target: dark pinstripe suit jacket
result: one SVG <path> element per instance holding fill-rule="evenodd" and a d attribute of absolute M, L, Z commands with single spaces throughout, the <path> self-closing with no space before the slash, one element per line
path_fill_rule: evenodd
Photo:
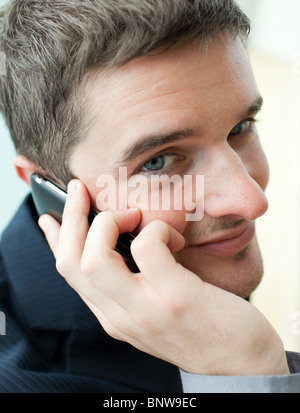
<path fill-rule="evenodd" d="M 60 392 L 64 393 L 73 392 L 91 393 L 108 392 L 182 392 L 179 372 L 175 367 L 141 352 L 125 343 L 114 340 L 105 333 L 94 316 L 77 295 L 56 271 L 53 256 L 36 222 L 35 210 L 30 196 L 28 196 L 3 234 L 0 246 L 0 311 L 5 314 L 6 334 L 0 336 L 0 393 L 38 392 L 47 393 Z"/>

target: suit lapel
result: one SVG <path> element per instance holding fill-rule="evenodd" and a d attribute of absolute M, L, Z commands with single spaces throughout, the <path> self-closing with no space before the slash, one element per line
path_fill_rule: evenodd
<path fill-rule="evenodd" d="M 55 260 L 42 232 L 37 225 L 37 217 L 31 196 L 28 196 L 3 234 L 1 244 L 1 250 L 11 286 L 18 302 L 16 306 L 22 318 L 30 329 L 65 331 L 70 332 L 65 355 L 67 373 L 98 377 L 142 391 L 151 392 L 181 392 L 181 383 L 178 369 L 174 366 L 141 352 L 128 344 L 114 339 L 107 335 L 95 317 L 80 298 L 57 272 L 55 268 Z"/>
<path fill-rule="evenodd" d="M 37 225 L 37 218 L 31 196 L 28 196 L 17 212 L 10 224 L 3 233 L 1 241 L 1 250 L 6 268 L 8 273 L 9 281 L 15 295 L 19 302 L 19 306 L 28 325 L 32 328 L 62 330 L 70 329 L 74 315 L 74 310 L 79 304 L 80 300 L 76 293 L 71 289 L 63 278 L 56 272 L 55 261 L 53 255 L 42 232 Z"/>

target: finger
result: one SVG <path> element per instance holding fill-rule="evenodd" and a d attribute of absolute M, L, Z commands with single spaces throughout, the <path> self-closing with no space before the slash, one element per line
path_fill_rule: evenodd
<path fill-rule="evenodd" d="M 67 279 L 74 268 L 79 269 L 81 258 L 89 226 L 88 223 L 88 216 L 90 208 L 90 200 L 88 192 L 84 185 L 77 179 L 69 182 L 68 189 L 66 203 L 64 209 L 59 239 L 57 258 L 57 266 L 61 274 Z"/>
<path fill-rule="evenodd" d="M 120 254 L 114 250 L 121 231 L 132 232 L 141 220 L 141 214 L 139 210 L 126 210 L 124 211 L 107 211 L 99 213 L 94 220 L 87 237 L 84 250 L 82 256 L 81 267 L 84 272 L 98 289 L 120 303 L 120 305 L 125 305 L 134 293 L 132 272 L 131 273 Z"/>
<path fill-rule="evenodd" d="M 94 220 L 88 235 L 87 241 L 88 249 L 92 250 L 96 240 L 97 249 L 107 249 L 112 250 L 115 248 L 119 235 L 126 232 L 129 233 L 135 229 L 141 220 L 141 212 L 137 209 L 126 209 L 128 210 L 116 211 L 105 211 L 98 214 Z"/>
<path fill-rule="evenodd" d="M 40 217 L 38 221 L 38 224 L 44 233 L 48 243 L 56 259 L 59 242 L 60 227 L 60 225 L 52 216 L 45 214 Z"/>
<path fill-rule="evenodd" d="M 184 237 L 172 227 L 163 221 L 153 221 L 143 228 L 143 229 L 133 241 L 131 247 L 133 257 L 141 271 L 147 278 L 148 275 L 152 279 L 156 279 L 160 280 L 162 276 L 166 277 L 167 276 L 172 277 L 172 268 L 175 268 L 176 260 L 172 254 L 182 249 L 185 243 Z M 148 254 L 150 250 L 152 254 Z"/>

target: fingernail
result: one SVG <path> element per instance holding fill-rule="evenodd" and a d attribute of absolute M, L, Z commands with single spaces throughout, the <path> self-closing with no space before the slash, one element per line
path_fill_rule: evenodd
<path fill-rule="evenodd" d="M 39 227 L 41 228 L 43 232 L 45 232 L 47 228 L 47 224 L 48 220 L 46 215 L 43 215 L 39 217 L 38 222 Z"/>
<path fill-rule="evenodd" d="M 130 212 L 134 212 L 139 211 L 140 213 L 140 209 L 138 208 L 133 207 L 129 207 L 126 211 L 128 211 L 130 214 Z"/>
<path fill-rule="evenodd" d="M 67 189 L 68 194 L 74 194 L 77 190 L 79 186 L 78 180 L 74 179 L 70 181 L 68 185 L 68 191 Z"/>

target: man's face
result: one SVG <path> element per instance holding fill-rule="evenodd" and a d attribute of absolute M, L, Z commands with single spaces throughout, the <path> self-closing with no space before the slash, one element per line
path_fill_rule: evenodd
<path fill-rule="evenodd" d="M 205 53 L 194 46 L 179 46 L 161 54 L 157 53 L 133 60 L 125 65 L 90 78 L 85 89 L 85 98 L 90 108 L 91 124 L 86 138 L 75 150 L 71 158 L 71 172 L 85 183 L 95 206 L 99 189 L 96 185 L 97 178 L 104 174 L 110 174 L 118 179 L 119 167 L 127 167 L 128 178 L 138 174 L 150 180 L 153 175 L 179 175 L 183 180 L 185 175 L 204 175 L 204 217 L 198 221 L 186 221 L 186 210 L 142 210 L 142 220 L 136 232 L 140 231 L 146 224 L 155 219 L 163 220 L 182 233 L 186 241 L 186 247 L 176 255 L 176 259 L 187 268 L 200 276 L 203 280 L 244 297 L 248 296 L 258 284 L 262 275 L 262 262 L 255 234 L 254 221 L 266 211 L 267 203 L 264 193 L 268 180 L 268 166 L 260 144 L 253 120 L 260 110 L 261 100 L 245 50 L 240 41 L 228 39 L 214 39 Z"/>

